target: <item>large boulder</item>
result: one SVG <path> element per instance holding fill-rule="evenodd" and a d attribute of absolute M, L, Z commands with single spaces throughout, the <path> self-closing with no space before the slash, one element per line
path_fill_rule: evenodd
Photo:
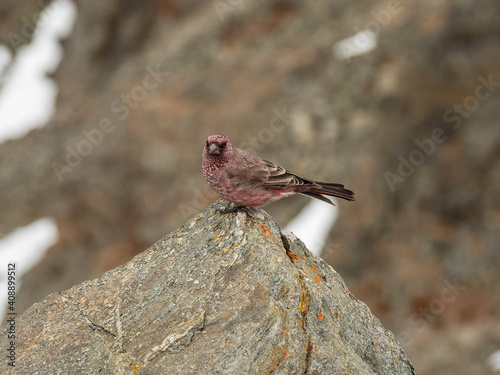
<path fill-rule="evenodd" d="M 179 228 L 127 263 L 105 273 L 96 279 L 50 295 L 27 310 L 16 322 L 15 367 L 7 367 L 10 374 L 177 374 L 415 374 L 412 366 L 393 334 L 382 326 L 366 305 L 353 296 L 338 273 L 329 265 L 306 249 L 303 243 L 291 233 L 282 232 L 274 220 L 261 209 L 225 214 L 219 212 L 228 202 L 218 201 Z M 7 347 L 7 326 L 3 326 L 2 347 Z"/>

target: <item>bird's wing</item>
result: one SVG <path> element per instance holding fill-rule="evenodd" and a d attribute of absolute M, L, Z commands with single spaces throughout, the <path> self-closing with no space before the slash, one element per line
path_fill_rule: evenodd
<path fill-rule="evenodd" d="M 313 182 L 305 179 L 294 174 L 290 172 L 284 168 L 274 163 L 270 162 L 266 160 L 263 160 L 264 164 L 264 168 L 269 172 L 268 177 L 264 184 L 266 187 L 275 188 L 282 188 L 294 186 L 298 186 L 312 184 Z"/>
<path fill-rule="evenodd" d="M 288 187 L 315 184 L 312 181 L 304 179 L 290 172 L 284 168 L 274 163 L 268 161 L 242 150 L 237 150 L 240 151 L 233 166 L 227 168 L 227 172 L 231 182 L 235 187 L 246 184 L 256 185 L 269 188 L 284 188 Z"/>

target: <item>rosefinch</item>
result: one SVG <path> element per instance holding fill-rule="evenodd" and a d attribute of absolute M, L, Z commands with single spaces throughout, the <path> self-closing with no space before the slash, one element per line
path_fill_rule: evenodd
<path fill-rule="evenodd" d="M 303 178 L 290 172 L 286 169 L 243 150 L 233 147 L 229 139 L 225 135 L 215 134 L 209 136 L 202 154 L 203 175 L 209 186 L 213 189 L 223 198 L 239 206 L 250 207 L 260 206 L 298 193 L 321 200 L 328 203 L 334 204 L 323 195 L 339 197 L 354 202 L 354 193 L 344 188 L 343 184 L 318 182 Z"/>

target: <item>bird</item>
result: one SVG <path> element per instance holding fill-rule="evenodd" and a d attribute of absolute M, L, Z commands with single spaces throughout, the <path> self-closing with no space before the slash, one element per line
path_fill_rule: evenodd
<path fill-rule="evenodd" d="M 335 205 L 327 196 L 337 197 L 350 201 L 355 201 L 354 192 L 345 188 L 343 184 L 320 182 L 301 177 L 274 163 L 263 159 L 247 151 L 234 147 L 227 136 L 220 134 L 213 134 L 208 137 L 202 153 L 202 171 L 207 184 L 222 198 L 233 203 L 238 207 L 257 207 L 296 194 L 300 194 L 317 199 L 330 204 Z"/>

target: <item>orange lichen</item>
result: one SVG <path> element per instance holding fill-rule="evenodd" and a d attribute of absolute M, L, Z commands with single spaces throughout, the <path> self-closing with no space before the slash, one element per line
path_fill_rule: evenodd
<path fill-rule="evenodd" d="M 320 320 L 323 319 L 323 314 L 319 313 L 318 312 L 318 317 Z"/>
<path fill-rule="evenodd" d="M 269 229 L 265 226 L 261 224 L 260 225 L 260 226 L 263 232 L 268 234 L 271 235 L 271 233 Z"/>
<path fill-rule="evenodd" d="M 305 287 L 304 283 L 302 278 L 299 278 L 299 283 L 302 291 L 301 296 L 301 301 L 300 305 L 299 310 L 303 317 L 308 313 L 308 303 L 309 293 Z"/>
<path fill-rule="evenodd" d="M 275 243 L 276 243 L 276 240 L 269 229 L 265 226 L 261 224 L 260 225 L 262 231 L 270 236 L 272 241 Z"/>
<path fill-rule="evenodd" d="M 294 254 L 290 252 L 289 255 L 290 258 L 294 259 L 298 259 L 298 257 Z"/>
<path fill-rule="evenodd" d="M 139 370 L 141 367 L 141 366 L 137 364 L 136 366 L 135 362 L 132 362 L 131 365 L 133 368 L 134 372 L 139 372 Z"/>

